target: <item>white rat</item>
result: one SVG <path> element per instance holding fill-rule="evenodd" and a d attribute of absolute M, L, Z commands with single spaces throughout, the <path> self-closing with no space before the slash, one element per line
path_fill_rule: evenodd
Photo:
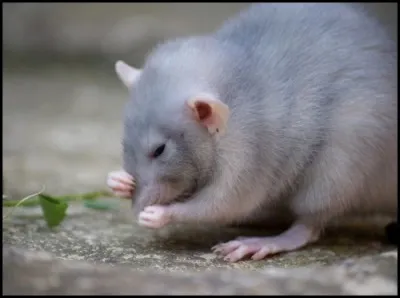
<path fill-rule="evenodd" d="M 233 262 L 249 257 L 259 260 L 271 254 L 299 249 L 318 239 L 325 226 L 334 218 L 380 211 L 397 216 L 397 47 L 377 22 L 366 14 L 360 6 L 335 3 L 265 3 L 254 5 L 225 24 L 217 31 L 209 35 L 175 39 L 161 44 L 149 55 L 142 69 L 136 69 L 121 61 L 116 63 L 116 73 L 130 91 L 131 98 L 125 109 L 123 141 L 123 171 L 109 173 L 108 184 L 118 195 L 132 197 L 140 225 L 151 228 L 159 228 L 172 223 L 244 223 L 269 214 L 293 220 L 291 226 L 283 233 L 274 237 L 240 238 L 215 246 L 213 250 Z M 138 183 L 134 192 L 133 176 Z"/>

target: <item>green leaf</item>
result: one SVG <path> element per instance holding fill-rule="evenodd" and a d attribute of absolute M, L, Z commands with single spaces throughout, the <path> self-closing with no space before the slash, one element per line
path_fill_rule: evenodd
<path fill-rule="evenodd" d="M 114 209 L 115 207 L 115 205 L 107 202 L 103 202 L 96 200 L 85 200 L 84 202 L 84 206 L 88 208 L 100 210 L 105 210 Z"/>
<path fill-rule="evenodd" d="M 48 227 L 52 228 L 58 226 L 64 219 L 66 215 L 66 211 L 69 205 L 65 202 L 60 201 L 50 196 L 42 194 L 38 194 L 40 203 L 46 223 L 47 223 Z"/>

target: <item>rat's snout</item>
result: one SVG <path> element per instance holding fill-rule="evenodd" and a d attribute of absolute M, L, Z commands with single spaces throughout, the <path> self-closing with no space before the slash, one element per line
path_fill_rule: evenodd
<path fill-rule="evenodd" d="M 134 206 L 137 212 L 141 211 L 146 207 L 152 205 L 163 205 L 167 204 L 180 194 L 180 191 L 171 185 L 171 184 L 153 180 L 148 181 L 140 181 L 139 185 L 136 191 L 134 201 Z"/>

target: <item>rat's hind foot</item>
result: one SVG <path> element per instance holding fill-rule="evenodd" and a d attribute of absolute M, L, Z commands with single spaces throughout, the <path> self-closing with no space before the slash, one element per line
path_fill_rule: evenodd
<path fill-rule="evenodd" d="M 114 171 L 109 173 L 107 179 L 107 185 L 113 192 L 116 196 L 127 198 L 131 198 L 133 194 L 135 187 L 135 182 L 132 176 L 127 173 L 126 172 L 121 170 L 122 171 Z"/>
<path fill-rule="evenodd" d="M 243 259 L 250 255 L 252 260 L 260 260 L 269 255 L 298 249 L 314 241 L 319 237 L 309 228 L 301 224 L 296 224 L 280 235 L 272 237 L 240 237 L 235 240 L 216 245 L 212 248 L 213 252 L 224 256 L 224 261 L 235 262 Z"/>

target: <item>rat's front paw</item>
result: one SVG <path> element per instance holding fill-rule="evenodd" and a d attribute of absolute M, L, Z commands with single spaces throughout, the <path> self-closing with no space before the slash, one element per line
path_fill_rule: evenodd
<path fill-rule="evenodd" d="M 113 171 L 108 174 L 107 181 L 107 186 L 112 190 L 115 195 L 120 197 L 127 198 L 132 198 L 135 187 L 135 182 L 133 177 L 126 172 L 124 171 Z"/>
<path fill-rule="evenodd" d="M 171 215 L 167 206 L 155 205 L 152 206 L 149 206 L 144 209 L 139 215 L 139 225 L 147 227 L 157 229 L 163 227 L 171 222 Z"/>

